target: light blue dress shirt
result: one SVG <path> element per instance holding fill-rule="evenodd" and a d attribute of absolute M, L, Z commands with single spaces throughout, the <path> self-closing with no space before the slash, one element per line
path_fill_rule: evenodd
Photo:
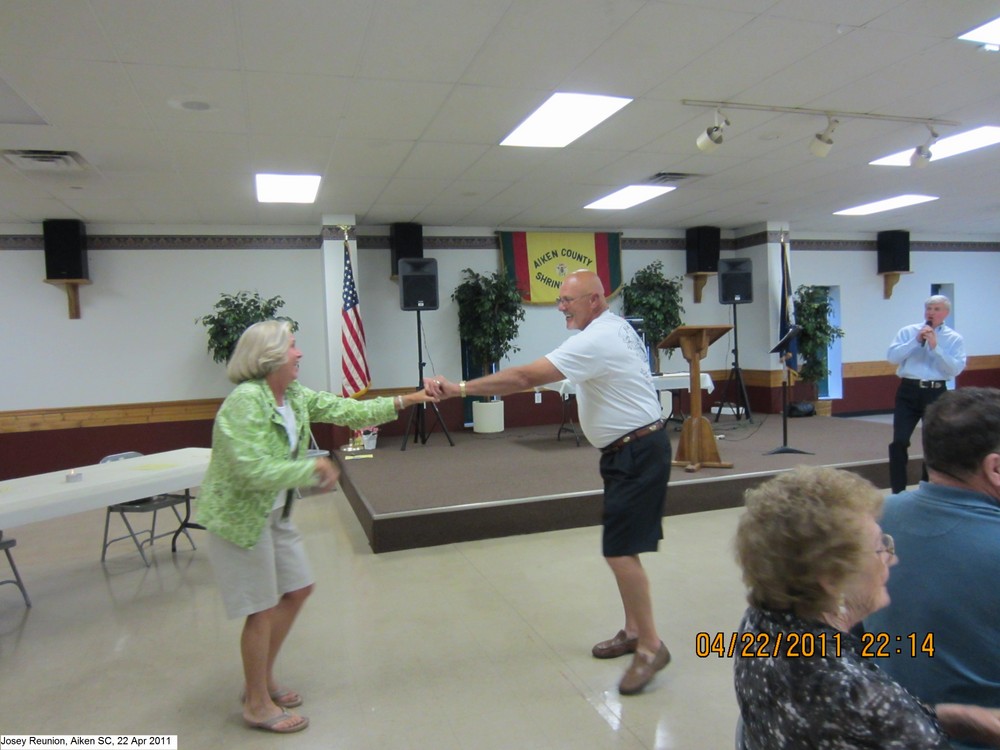
<path fill-rule="evenodd" d="M 887 355 L 888 361 L 898 367 L 896 373 L 899 377 L 923 380 L 951 380 L 963 371 L 966 365 L 966 357 L 963 338 L 954 330 L 943 324 L 936 328 L 937 345 L 933 348 L 928 344 L 922 346 L 917 336 L 925 324 L 921 323 L 903 327 L 897 334 L 889 348 Z"/>

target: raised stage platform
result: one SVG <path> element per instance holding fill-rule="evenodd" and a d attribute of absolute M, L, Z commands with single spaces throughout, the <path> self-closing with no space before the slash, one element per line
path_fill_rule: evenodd
<path fill-rule="evenodd" d="M 401 437 L 380 439 L 376 449 L 365 454 L 334 453 L 342 468 L 341 484 L 375 552 L 381 552 L 599 524 L 601 515 L 601 482 L 598 470 L 599 452 L 583 440 L 579 447 L 567 432 L 557 439 L 557 425 L 510 429 L 495 434 L 477 434 L 469 430 L 451 430 L 454 446 L 438 431 L 431 432 L 425 444 L 410 440 L 405 451 L 400 450 Z M 717 424 L 710 416 L 722 460 L 735 464 L 732 469 L 704 469 L 689 474 L 681 467 L 673 467 L 665 510 L 665 516 L 740 506 L 744 490 L 776 473 L 802 464 L 833 466 L 859 472 L 880 487 L 888 487 L 887 447 L 891 439 L 892 425 L 864 419 L 817 417 L 788 419 L 788 446 L 811 454 L 768 453 L 783 445 L 781 415 L 755 415 L 753 423 L 723 415 Z M 918 481 L 920 469 L 920 429 L 914 433 L 910 469 L 911 482 Z M 675 453 L 680 432 L 671 429 L 671 441 Z"/>

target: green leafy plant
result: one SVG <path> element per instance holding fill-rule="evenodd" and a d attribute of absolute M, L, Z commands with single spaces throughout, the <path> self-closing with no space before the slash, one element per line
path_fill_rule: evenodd
<path fill-rule="evenodd" d="M 798 338 L 798 355 L 800 359 L 798 374 L 801 381 L 816 384 L 828 375 L 827 350 L 834 341 L 844 336 L 844 331 L 831 323 L 832 302 L 827 286 L 798 286 L 794 294 L 794 312 L 795 324 L 801 328 Z"/>
<path fill-rule="evenodd" d="M 525 316 L 521 294 L 514 280 L 503 271 L 482 275 L 467 268 L 463 270 L 463 279 L 450 296 L 458 305 L 459 335 L 468 348 L 469 355 L 476 364 L 482 366 L 482 373 L 488 373 L 505 357 L 520 350 L 514 343 L 519 331 L 519 326 Z"/>
<path fill-rule="evenodd" d="M 671 278 L 665 277 L 662 271 L 663 265 L 661 261 L 657 260 L 636 272 L 629 283 L 622 286 L 623 310 L 625 317 L 638 317 L 643 319 L 643 329 L 647 342 L 653 355 L 653 366 L 656 371 L 660 370 L 660 351 L 657 347 L 658 343 L 682 323 L 681 315 L 684 311 L 681 301 L 682 297 L 683 277 L 679 276 Z M 672 350 L 668 350 L 668 356 L 672 355 Z"/>
<path fill-rule="evenodd" d="M 280 295 L 265 299 L 257 292 L 240 291 L 233 294 L 222 294 L 219 300 L 214 306 L 215 313 L 196 318 L 195 322 L 204 325 L 208 331 L 208 341 L 207 348 L 216 363 L 228 363 L 241 334 L 251 325 L 257 322 L 273 319 L 288 321 L 293 332 L 298 330 L 298 323 L 287 316 L 277 315 L 277 311 L 285 304 Z"/>

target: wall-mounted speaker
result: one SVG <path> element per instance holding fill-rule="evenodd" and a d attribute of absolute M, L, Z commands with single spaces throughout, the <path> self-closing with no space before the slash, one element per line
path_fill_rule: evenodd
<path fill-rule="evenodd" d="M 414 311 L 437 310 L 439 306 L 438 297 L 438 276 L 436 259 L 410 258 L 399 259 L 399 278 L 401 311 Z"/>
<path fill-rule="evenodd" d="M 881 231 L 877 235 L 877 259 L 878 273 L 901 272 L 907 272 L 911 269 L 909 256 L 910 244 L 909 232 L 902 230 Z"/>
<path fill-rule="evenodd" d="M 702 226 L 690 228 L 686 231 L 686 247 L 687 273 L 714 272 L 718 270 L 720 248 L 721 244 L 721 231 L 719 227 Z"/>
<path fill-rule="evenodd" d="M 43 221 L 43 232 L 46 272 L 46 280 L 90 279 L 86 252 L 87 248 L 86 228 L 82 221 L 73 219 L 49 219 Z"/>
<path fill-rule="evenodd" d="M 718 276 L 719 286 L 719 301 L 723 304 L 743 304 L 753 302 L 752 260 L 748 258 L 735 258 L 733 259 L 720 259 L 719 264 Z"/>
<path fill-rule="evenodd" d="M 404 259 L 419 259 L 423 257 L 423 242 L 422 225 L 415 223 L 392 223 L 390 227 L 391 274 L 395 278 L 399 273 L 399 260 Z"/>

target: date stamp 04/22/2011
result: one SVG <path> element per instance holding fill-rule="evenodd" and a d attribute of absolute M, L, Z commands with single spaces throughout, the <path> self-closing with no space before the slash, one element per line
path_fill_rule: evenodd
<path fill-rule="evenodd" d="M 695 638 L 695 655 L 700 658 L 715 656 L 719 658 L 767 658 L 779 656 L 789 658 L 840 657 L 849 637 L 837 632 L 832 633 L 820 632 L 757 633 L 732 631 L 734 632 L 698 632 Z M 888 658 L 892 656 L 911 657 L 934 657 L 934 634 L 930 632 L 925 634 L 913 633 L 898 635 L 882 632 L 862 633 L 859 638 L 861 642 L 860 655 L 864 658 Z"/>

